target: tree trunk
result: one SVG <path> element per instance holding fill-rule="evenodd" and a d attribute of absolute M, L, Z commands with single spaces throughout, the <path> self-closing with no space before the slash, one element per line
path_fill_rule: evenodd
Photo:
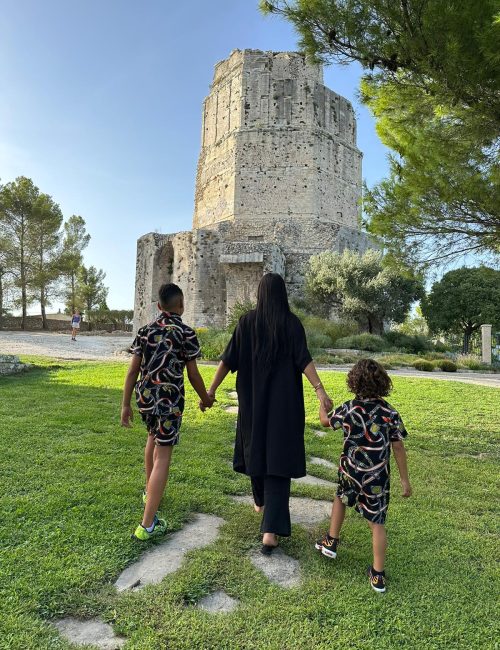
<path fill-rule="evenodd" d="M 74 314 L 76 310 L 76 306 L 75 301 L 76 303 L 75 294 L 75 274 L 73 271 L 71 274 L 71 308 L 72 314 Z"/>
<path fill-rule="evenodd" d="M 463 337 L 463 344 L 462 353 L 465 355 L 469 353 L 470 341 L 471 335 L 473 331 L 473 329 L 471 325 L 469 325 L 464 328 Z"/>
<path fill-rule="evenodd" d="M 21 329 L 24 330 L 26 329 L 27 303 L 26 280 L 26 276 L 24 256 L 24 243 L 25 242 L 21 241 L 20 260 L 20 271 L 21 293 L 22 318 L 21 323 Z"/>
<path fill-rule="evenodd" d="M 0 267 L 0 329 L 1 329 L 3 322 L 3 313 L 4 309 L 3 304 L 4 300 L 3 293 L 4 295 L 3 288 L 3 275 L 4 271 L 3 267 Z"/>
<path fill-rule="evenodd" d="M 44 287 L 42 285 L 40 296 L 41 313 L 42 319 L 42 327 L 44 330 L 48 330 L 48 325 L 46 315 L 46 299 Z"/>

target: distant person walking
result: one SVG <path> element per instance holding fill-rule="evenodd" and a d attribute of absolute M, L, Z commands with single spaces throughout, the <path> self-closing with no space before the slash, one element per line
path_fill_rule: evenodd
<path fill-rule="evenodd" d="M 71 322 L 72 332 L 72 341 L 76 341 L 76 335 L 80 328 L 82 318 L 80 314 L 79 310 L 76 310 L 74 314 L 73 313 Z"/>
<path fill-rule="evenodd" d="M 242 316 L 225 351 L 208 392 L 213 400 L 218 387 L 229 372 L 237 372 L 236 388 L 238 394 L 239 408 L 233 466 L 235 471 L 247 474 L 251 479 L 256 512 L 264 511 L 261 526 L 263 537 L 262 553 L 269 555 L 278 544 L 278 536 L 289 536 L 291 532 L 289 501 L 291 479 L 306 476 L 306 464 L 304 438 L 305 416 L 302 373 L 304 373 L 314 389 L 324 411 L 329 412 L 333 405 L 320 380 L 308 349 L 304 329 L 299 319 L 290 311 L 285 283 L 278 273 L 265 274 L 259 283 L 256 309 Z"/>

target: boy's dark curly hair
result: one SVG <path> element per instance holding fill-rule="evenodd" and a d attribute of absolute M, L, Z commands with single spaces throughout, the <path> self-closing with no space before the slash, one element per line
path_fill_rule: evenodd
<path fill-rule="evenodd" d="M 372 359 L 362 359 L 356 363 L 354 367 L 349 372 L 347 378 L 347 383 L 349 390 L 353 392 L 357 397 L 364 399 L 368 398 L 383 397 L 388 396 L 393 387 L 392 382 L 386 371 L 379 363 Z"/>

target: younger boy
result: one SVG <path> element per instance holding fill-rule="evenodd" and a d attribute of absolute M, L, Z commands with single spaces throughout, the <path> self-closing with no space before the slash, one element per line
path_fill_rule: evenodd
<path fill-rule="evenodd" d="M 215 400 L 207 394 L 203 379 L 198 370 L 196 360 L 200 355 L 200 347 L 194 331 L 182 322 L 184 303 L 182 290 L 176 284 L 165 284 L 160 287 L 158 308 L 162 311 L 157 319 L 139 330 L 130 350 L 133 355 L 125 382 L 121 414 L 121 425 L 130 428 L 133 415 L 130 403 L 132 393 L 135 388 L 137 406 L 148 431 L 148 441 L 145 452 L 146 476 L 146 497 L 143 519 L 132 535 L 139 540 L 144 541 L 166 532 L 166 521 L 157 517 L 157 512 L 167 481 L 173 446 L 178 444 L 184 406 L 184 368 L 186 368 L 189 380 L 206 408 L 210 408 Z"/>
<path fill-rule="evenodd" d="M 327 558 L 336 558 L 340 532 L 344 520 L 346 506 L 353 506 L 367 521 L 372 531 L 373 563 L 369 570 L 370 585 L 376 592 L 386 592 L 386 582 L 384 568 L 387 543 L 385 524 L 390 495 L 390 453 L 392 448 L 400 474 L 403 497 L 409 497 L 412 493 L 408 475 L 406 451 L 402 440 L 408 435 L 398 413 L 384 398 L 392 390 L 392 383 L 384 368 L 373 359 L 362 359 L 348 373 L 347 382 L 349 389 L 356 395 L 354 399 L 338 407 L 329 418 L 325 410 L 319 410 L 322 425 L 343 430 L 344 444 L 339 464 L 339 484 L 333 506 L 329 531 L 315 545 Z"/>

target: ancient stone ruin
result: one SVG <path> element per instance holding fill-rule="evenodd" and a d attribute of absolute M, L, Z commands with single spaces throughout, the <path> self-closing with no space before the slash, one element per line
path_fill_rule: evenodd
<path fill-rule="evenodd" d="M 162 283 L 172 281 L 180 285 L 186 296 L 185 320 L 196 326 L 223 326 L 235 303 L 255 300 L 258 281 L 265 272 L 274 271 L 284 275 L 291 296 L 301 294 L 306 263 L 311 255 L 326 250 L 341 251 L 346 248 L 364 251 L 369 245 L 368 236 L 360 231 L 359 220 L 361 189 L 361 153 L 356 146 L 356 122 L 353 108 L 347 100 L 324 86 L 322 68 L 306 61 L 302 54 L 291 52 L 265 52 L 254 50 L 234 50 L 227 59 L 217 64 L 212 85 L 203 107 L 201 150 L 197 170 L 193 227 L 191 231 L 172 234 L 149 233 L 138 239 L 134 329 L 153 319 L 156 312 L 157 290 Z"/>

